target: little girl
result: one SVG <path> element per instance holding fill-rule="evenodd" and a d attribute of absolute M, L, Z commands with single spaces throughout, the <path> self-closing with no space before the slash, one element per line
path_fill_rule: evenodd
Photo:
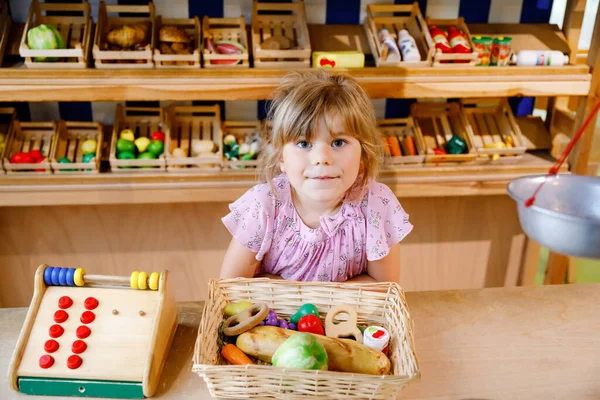
<path fill-rule="evenodd" d="M 400 273 L 399 243 L 413 228 L 395 195 L 387 186 L 375 181 L 382 154 L 382 147 L 372 103 L 358 83 L 350 77 L 331 76 L 322 70 L 289 73 L 275 92 L 269 117 L 272 123 L 271 132 L 264 138 L 261 156 L 261 171 L 266 183 L 256 185 L 230 206 L 231 212 L 222 219 L 233 238 L 224 257 L 220 278 L 267 276 L 299 281 L 398 281 Z"/>

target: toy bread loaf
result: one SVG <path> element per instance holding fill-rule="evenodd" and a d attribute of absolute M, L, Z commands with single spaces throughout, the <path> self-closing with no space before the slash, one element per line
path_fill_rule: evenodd
<path fill-rule="evenodd" d="M 328 367 L 330 371 L 358 373 L 377 375 L 387 375 L 390 371 L 390 360 L 381 352 L 363 345 L 351 339 L 338 339 L 320 335 L 314 335 L 327 352 L 328 358 Z M 236 346 L 248 355 L 270 363 L 273 355 L 279 346 L 287 339 L 298 332 L 271 326 L 258 326 L 239 335 L 236 342 Z"/>
<path fill-rule="evenodd" d="M 163 42 L 178 43 L 187 43 L 191 41 L 190 35 L 185 31 L 174 26 L 163 26 L 159 32 L 159 41 Z"/>

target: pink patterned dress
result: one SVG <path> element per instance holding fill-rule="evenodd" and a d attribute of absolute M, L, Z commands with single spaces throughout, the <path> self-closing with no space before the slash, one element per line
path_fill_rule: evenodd
<path fill-rule="evenodd" d="M 278 275 L 287 280 L 306 281 L 345 281 L 366 271 L 368 261 L 381 259 L 387 255 L 391 246 L 402 240 L 413 228 L 406 213 L 393 193 L 386 185 L 371 180 L 363 198 L 353 202 L 344 201 L 335 216 L 321 216 L 320 227 L 313 229 L 305 225 L 298 215 L 292 202 L 290 184 L 286 175 L 282 174 L 274 179 L 274 187 L 278 196 L 274 196 L 267 184 L 258 184 L 229 206 L 232 211 L 221 220 L 234 238 L 256 254 L 256 259 L 262 262 L 255 274 L 268 273 Z"/>

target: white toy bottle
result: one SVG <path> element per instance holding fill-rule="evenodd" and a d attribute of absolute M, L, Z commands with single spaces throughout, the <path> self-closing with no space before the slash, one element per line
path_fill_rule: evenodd
<path fill-rule="evenodd" d="M 513 54 L 512 61 L 518 66 L 560 66 L 568 64 L 569 60 L 568 56 L 559 51 L 533 50 L 520 50 L 517 54 Z"/>
<path fill-rule="evenodd" d="M 402 55 L 403 61 L 408 62 L 416 62 L 421 61 L 421 56 L 414 39 L 408 32 L 405 28 L 399 32 L 398 39 L 398 43 Z"/>

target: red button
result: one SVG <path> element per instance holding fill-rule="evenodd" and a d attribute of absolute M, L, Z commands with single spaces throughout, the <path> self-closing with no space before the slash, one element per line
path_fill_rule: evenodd
<path fill-rule="evenodd" d="M 46 354 L 39 358 L 39 366 L 44 369 L 50 368 L 54 363 L 54 358 L 51 356 Z"/>
<path fill-rule="evenodd" d="M 89 297 L 84 301 L 84 305 L 87 310 L 91 310 L 95 309 L 98 305 L 99 303 L 97 299 L 93 297 Z"/>
<path fill-rule="evenodd" d="M 79 326 L 76 331 L 76 334 L 77 338 L 82 339 L 84 339 L 88 337 L 91 333 L 91 331 L 89 327 L 85 326 Z"/>
<path fill-rule="evenodd" d="M 54 321 L 58 323 L 62 323 L 66 321 L 68 318 L 68 313 L 63 310 L 57 310 L 54 315 Z"/>
<path fill-rule="evenodd" d="M 64 332 L 64 330 L 60 325 L 54 324 L 56 325 L 52 325 L 49 329 L 49 336 L 53 338 L 57 338 L 61 336 Z"/>
<path fill-rule="evenodd" d="M 72 345 L 72 352 L 76 354 L 79 354 L 83 352 L 87 349 L 87 346 L 85 342 L 81 340 L 76 340 Z"/>
<path fill-rule="evenodd" d="M 94 321 L 95 317 L 95 315 L 93 312 L 89 311 L 84 311 L 81 316 L 80 321 L 85 324 L 88 324 Z"/>
<path fill-rule="evenodd" d="M 67 360 L 67 367 L 70 369 L 77 369 L 82 363 L 82 358 L 77 355 L 71 355 Z"/>
<path fill-rule="evenodd" d="M 71 298 L 67 296 L 63 296 L 59 299 L 58 306 L 61 309 L 66 309 L 72 306 L 73 302 Z"/>
<path fill-rule="evenodd" d="M 47 353 L 52 353 L 58 350 L 59 346 L 58 342 L 52 339 L 48 340 L 47 340 L 44 345 L 44 348 Z"/>

